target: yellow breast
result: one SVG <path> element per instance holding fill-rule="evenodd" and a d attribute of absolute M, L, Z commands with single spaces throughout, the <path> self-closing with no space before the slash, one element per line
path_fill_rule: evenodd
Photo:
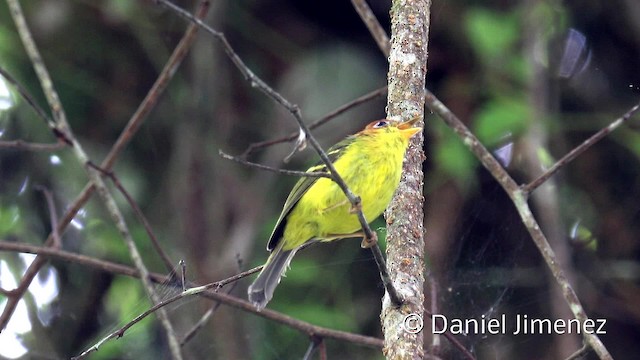
<path fill-rule="evenodd" d="M 397 128 L 390 128 L 373 135 L 360 135 L 344 150 L 334 165 L 337 170 L 353 193 L 361 197 L 364 216 L 370 222 L 377 218 L 388 205 L 398 185 L 402 170 L 402 162 L 409 141 L 401 136 Z M 356 215 L 350 213 L 351 205 L 337 184 L 325 177 L 316 181 L 301 198 L 288 216 L 283 235 L 284 250 L 296 248 L 311 239 L 328 241 L 357 232 L 361 227 Z"/>

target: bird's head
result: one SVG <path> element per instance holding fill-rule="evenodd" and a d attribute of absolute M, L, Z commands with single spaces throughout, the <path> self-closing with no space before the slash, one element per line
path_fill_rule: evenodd
<path fill-rule="evenodd" d="M 386 133 L 399 133 L 402 137 L 408 141 L 409 139 L 422 130 L 422 128 L 413 126 L 419 119 L 419 117 L 415 117 L 407 121 L 401 123 L 395 120 L 385 119 L 374 121 L 370 123 L 361 131 L 356 135 L 368 135 L 373 136 Z"/>

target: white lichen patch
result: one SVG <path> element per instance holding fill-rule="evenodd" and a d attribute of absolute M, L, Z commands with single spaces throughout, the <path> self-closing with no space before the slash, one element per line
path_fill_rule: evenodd
<path fill-rule="evenodd" d="M 404 53 L 400 51 L 393 51 L 390 56 L 390 62 L 399 62 L 402 66 L 406 67 L 415 63 L 417 59 L 416 55 L 413 53 Z"/>

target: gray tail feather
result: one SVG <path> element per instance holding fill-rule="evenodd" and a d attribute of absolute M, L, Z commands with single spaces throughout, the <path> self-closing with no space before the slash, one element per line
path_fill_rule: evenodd
<path fill-rule="evenodd" d="M 250 302 L 260 310 L 264 308 L 271 299 L 277 285 L 278 285 L 297 249 L 289 250 L 282 250 L 282 246 L 277 246 L 267 261 L 264 267 L 256 279 L 248 289 L 248 298 Z"/>

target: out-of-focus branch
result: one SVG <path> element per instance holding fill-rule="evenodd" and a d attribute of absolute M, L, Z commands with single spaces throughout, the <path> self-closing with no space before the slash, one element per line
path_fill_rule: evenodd
<path fill-rule="evenodd" d="M 402 301 L 390 280 L 384 258 L 380 256 L 381 252 L 377 243 L 377 235 L 371 228 L 361 209 L 361 199 L 350 190 L 319 143 L 312 134 L 308 126 L 304 123 L 299 107 L 290 102 L 251 71 L 233 49 L 223 33 L 215 30 L 182 8 L 167 0 L 157 0 L 160 4 L 167 7 L 181 16 L 198 25 L 222 44 L 226 54 L 240 72 L 251 85 L 264 93 L 291 113 L 306 138 L 328 169 L 332 179 L 341 189 L 355 210 L 364 234 L 363 244 L 367 244 L 367 247 L 372 247 L 381 278 L 391 301 L 395 306 L 400 305 Z"/>
<path fill-rule="evenodd" d="M 555 254 L 541 230 L 527 203 L 527 195 L 493 156 L 466 126 L 443 104 L 427 89 L 426 96 L 426 102 L 430 109 L 438 114 L 445 122 L 462 140 L 465 145 L 481 162 L 483 166 L 487 169 L 503 188 L 513 202 L 524 224 L 559 286 L 561 287 L 563 296 L 570 308 L 575 318 L 582 322 L 588 319 L 583 307 L 556 258 Z M 602 359 L 613 359 L 597 335 L 593 333 L 584 332 L 583 336 L 585 340 L 598 355 Z"/>
<path fill-rule="evenodd" d="M 277 322 L 309 335 L 317 335 L 321 337 L 351 342 L 359 345 L 376 348 L 381 348 L 383 344 L 381 339 L 339 331 L 317 326 L 293 318 L 267 308 L 258 312 L 253 305 L 246 301 L 228 294 L 211 291 L 206 291 L 199 295 L 233 307 Z M 0 251 L 8 251 L 37 254 L 43 256 L 54 258 L 75 263 L 113 274 L 139 278 L 140 274 L 138 270 L 132 267 L 61 250 L 15 242 L 0 241 Z M 217 282 L 213 288 L 220 287 L 259 271 L 262 267 L 258 267 Z M 149 273 L 150 279 L 156 284 L 165 284 L 171 280 L 171 276 L 155 273 Z"/>
<path fill-rule="evenodd" d="M 62 142 L 71 145 L 71 143 L 57 127 L 56 124 L 37 103 L 31 94 L 16 80 L 7 71 L 0 67 L 0 75 L 6 79 L 17 90 L 20 95 L 42 120 L 44 120 L 47 125 L 52 131 L 55 137 L 59 139 Z"/>
<path fill-rule="evenodd" d="M 640 102 L 631 108 L 623 115 L 590 137 L 578 146 L 565 155 L 543 174 L 536 179 L 522 187 L 522 190 L 526 195 L 532 192 L 557 172 L 596 143 L 615 130 L 632 117 L 640 108 Z"/>
<path fill-rule="evenodd" d="M 363 21 L 382 52 L 387 55 L 390 53 L 391 45 L 386 32 L 383 28 L 366 2 L 366 0 L 351 0 L 352 4 Z"/>
<path fill-rule="evenodd" d="M 148 277 L 148 271 L 135 244 L 124 219 L 116 203 L 102 179 L 100 172 L 88 165 L 90 161 L 80 144 L 75 138 L 67 121 L 66 115 L 53 84 L 28 27 L 18 0 L 7 0 L 13 20 L 40 82 L 52 112 L 56 129 L 72 144 L 74 153 L 80 164 L 84 167 L 91 182 L 98 192 L 126 245 L 134 263 L 141 273 L 141 280 L 146 291 L 154 303 L 158 303 L 158 298 Z M 181 350 L 166 311 L 162 310 L 157 312 L 161 323 L 165 331 L 173 359 L 182 359 Z M 5 326 L 12 313 L 6 307 L 0 319 L 0 329 Z M 37 272 L 43 262 L 35 260 L 30 269 Z"/>
<path fill-rule="evenodd" d="M 12 140 L 10 141 L 0 141 L 0 149 L 7 149 L 27 151 L 32 151 L 51 152 L 55 151 L 60 150 L 66 146 L 63 142 L 53 143 L 34 143 L 21 140 Z"/>
<path fill-rule="evenodd" d="M 90 162 L 89 165 L 99 171 L 113 182 L 116 187 L 125 198 L 134 212 L 139 221 L 141 222 L 151 241 L 152 245 L 162 260 L 168 273 L 173 272 L 173 263 L 168 255 L 161 246 L 150 225 L 146 217 L 134 199 L 124 187 L 116 175 L 111 171 L 105 170 Z"/>
<path fill-rule="evenodd" d="M 100 166 L 104 169 L 110 169 L 123 149 L 137 131 L 148 114 L 156 105 L 159 97 L 166 88 L 196 37 L 198 26 L 192 25 L 188 29 L 169 59 L 163 70 L 151 89 L 130 120 L 117 141 L 110 151 L 105 160 Z M 70 205 L 57 226 L 57 231 L 62 234 L 70 222 L 87 201 L 95 189 L 93 183 L 89 183 Z M 26 271 L 23 280 L 30 282 L 47 260 L 43 257 L 38 255 Z M 6 306 L 0 318 L 0 331 L 5 326 L 13 311 L 12 307 Z M 196 16 L 203 18 L 208 9 L 208 1 L 202 1 Z M 46 240 L 45 245 L 49 246 L 54 242 L 53 231 Z M 53 123 L 52 128 L 59 134 L 58 138 L 64 138 Z M 23 294 L 27 287 L 19 293 Z M 64 141 L 70 144 L 70 140 Z M 44 119 L 48 119 L 45 114 Z"/>

